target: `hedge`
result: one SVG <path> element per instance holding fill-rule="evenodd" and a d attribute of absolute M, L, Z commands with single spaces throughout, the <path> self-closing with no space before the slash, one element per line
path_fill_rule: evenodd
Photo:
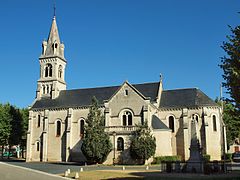
<path fill-rule="evenodd" d="M 179 155 L 175 156 L 160 156 L 154 157 L 152 164 L 160 164 L 162 162 L 168 162 L 177 161 L 181 161 L 181 156 L 177 156 Z"/>

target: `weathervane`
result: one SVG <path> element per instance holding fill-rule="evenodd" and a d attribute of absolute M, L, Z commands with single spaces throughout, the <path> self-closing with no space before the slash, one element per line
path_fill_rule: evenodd
<path fill-rule="evenodd" d="M 54 2 L 54 8 L 53 6 L 54 10 L 54 18 L 56 15 L 56 1 L 54 0 L 53 4 Z"/>

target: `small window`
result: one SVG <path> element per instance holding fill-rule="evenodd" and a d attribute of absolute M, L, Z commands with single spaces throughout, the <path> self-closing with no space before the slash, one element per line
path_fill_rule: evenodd
<path fill-rule="evenodd" d="M 213 131 L 217 131 L 216 117 L 215 115 L 212 116 L 213 124 Z"/>
<path fill-rule="evenodd" d="M 43 132 L 45 129 L 45 119 L 43 117 Z"/>
<path fill-rule="evenodd" d="M 128 91 L 129 90 L 125 89 L 125 96 L 128 96 Z"/>
<path fill-rule="evenodd" d="M 80 120 L 80 137 L 83 137 L 84 133 L 84 120 Z"/>
<path fill-rule="evenodd" d="M 195 116 L 197 123 L 198 121 L 198 116 L 197 115 Z"/>
<path fill-rule="evenodd" d="M 45 91 L 45 86 L 43 86 L 43 94 L 47 93 Z"/>
<path fill-rule="evenodd" d="M 56 135 L 58 138 L 61 134 L 61 123 L 62 122 L 58 121 L 56 123 L 57 128 L 56 126 Z"/>
<path fill-rule="evenodd" d="M 49 92 L 49 86 L 47 84 L 46 88 L 47 86 L 47 95 Z"/>
<path fill-rule="evenodd" d="M 40 127 L 41 121 L 41 117 L 42 116 L 38 115 L 37 122 L 37 127 Z"/>
<path fill-rule="evenodd" d="M 62 78 L 62 67 L 63 66 L 59 65 L 58 74 L 58 78 Z"/>
<path fill-rule="evenodd" d="M 123 151 L 124 149 L 124 141 L 122 137 L 119 137 L 117 140 L 117 151 Z"/>
<path fill-rule="evenodd" d="M 40 144 L 39 140 L 36 144 L 36 150 L 39 151 L 40 151 Z"/>
<path fill-rule="evenodd" d="M 167 119 L 169 119 L 169 127 L 172 131 L 172 132 L 176 131 L 174 129 L 174 118 L 175 117 L 171 116 Z"/>

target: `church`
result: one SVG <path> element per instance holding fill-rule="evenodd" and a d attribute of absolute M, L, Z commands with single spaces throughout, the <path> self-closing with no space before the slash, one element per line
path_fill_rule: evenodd
<path fill-rule="evenodd" d="M 188 160 L 190 156 L 190 150 L 192 123 L 196 124 L 196 135 L 203 154 L 207 154 L 211 156 L 211 160 L 220 160 L 224 146 L 224 125 L 221 118 L 222 108 L 199 89 L 195 88 L 164 90 L 163 85 L 162 78 L 157 82 L 153 82 L 137 84 L 132 84 L 127 81 L 118 86 L 102 87 L 67 90 L 65 79 L 65 70 L 67 62 L 64 55 L 64 45 L 60 40 L 55 16 L 54 15 L 47 41 L 42 41 L 42 52 L 39 58 L 40 68 L 40 76 L 37 82 L 36 98 L 30 108 L 29 115 L 29 124 L 27 138 L 27 162 L 35 161 L 52 162 L 82 162 L 87 161 L 81 151 L 82 137 L 83 139 L 85 121 L 88 115 L 92 97 L 94 96 L 98 99 L 101 110 L 105 118 L 105 130 L 110 136 L 113 148 L 104 164 L 132 164 L 132 160 L 129 152 L 130 138 L 136 129 L 136 124 L 140 124 L 147 122 L 156 140 L 156 149 L 155 156 L 172 156 L 177 155 L 181 156 L 182 160 Z"/>

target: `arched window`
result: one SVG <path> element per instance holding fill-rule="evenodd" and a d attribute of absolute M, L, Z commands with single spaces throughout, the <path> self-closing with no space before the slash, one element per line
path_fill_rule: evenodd
<path fill-rule="evenodd" d="M 215 115 L 212 116 L 213 126 L 213 131 L 217 131 L 216 117 Z"/>
<path fill-rule="evenodd" d="M 45 77 L 52 77 L 52 65 L 50 64 L 46 64 L 45 71 Z"/>
<path fill-rule="evenodd" d="M 124 141 L 122 137 L 119 137 L 117 140 L 117 151 L 123 151 L 124 149 Z"/>
<path fill-rule="evenodd" d="M 62 67 L 63 66 L 59 65 L 58 74 L 58 78 L 62 78 Z"/>
<path fill-rule="evenodd" d="M 168 120 L 169 118 L 169 127 L 172 131 L 172 132 L 176 131 L 174 129 L 174 117 L 173 116 L 169 116 Z"/>
<path fill-rule="evenodd" d="M 49 68 L 49 77 L 52 77 L 52 65 L 50 65 Z"/>
<path fill-rule="evenodd" d="M 61 121 L 58 120 L 56 123 L 56 135 L 58 138 L 61 134 Z"/>
<path fill-rule="evenodd" d="M 45 86 L 43 86 L 43 94 L 47 93 L 46 92 Z"/>
<path fill-rule="evenodd" d="M 53 54 L 56 54 L 56 51 L 58 47 L 58 44 L 56 42 L 52 44 Z"/>
<path fill-rule="evenodd" d="M 40 127 L 41 121 L 41 117 L 42 116 L 38 115 L 37 120 L 37 127 Z"/>
<path fill-rule="evenodd" d="M 38 142 L 40 141 L 36 142 L 36 151 L 40 151 L 40 142 Z"/>
<path fill-rule="evenodd" d="M 47 91 L 46 89 L 48 95 L 49 91 L 49 86 L 47 85 L 46 87 Z"/>
<path fill-rule="evenodd" d="M 83 137 L 84 133 L 84 120 L 80 120 L 80 137 Z"/>
<path fill-rule="evenodd" d="M 133 122 L 132 121 L 132 115 L 130 111 L 125 111 L 123 114 L 122 118 L 123 124 L 123 126 L 132 126 Z"/>
<path fill-rule="evenodd" d="M 45 129 L 45 118 L 43 118 L 43 132 Z"/>
<path fill-rule="evenodd" d="M 49 74 L 48 70 L 48 66 L 46 66 L 45 69 L 45 77 L 48 77 L 48 72 Z"/>
<path fill-rule="evenodd" d="M 195 120 L 198 124 L 199 116 L 197 114 L 193 114 L 192 116 L 192 120 Z"/>

